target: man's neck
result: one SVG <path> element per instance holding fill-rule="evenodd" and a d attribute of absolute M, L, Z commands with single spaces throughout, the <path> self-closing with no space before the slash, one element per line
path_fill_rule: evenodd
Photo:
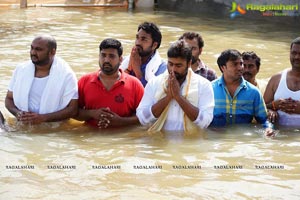
<path fill-rule="evenodd" d="M 100 71 L 99 75 L 99 79 L 101 80 L 105 80 L 110 81 L 115 80 L 115 81 L 120 79 L 120 74 L 119 70 L 117 71 L 113 74 L 109 75 L 106 74 L 101 71 Z"/>
<path fill-rule="evenodd" d="M 141 57 L 141 63 L 144 64 L 148 62 L 151 57 L 155 54 L 155 51 L 151 53 L 151 54 L 147 56 Z"/>
<path fill-rule="evenodd" d="M 193 65 L 192 63 L 191 67 L 194 72 L 198 70 L 200 62 L 198 61 L 200 60 L 196 61 Z"/>
<path fill-rule="evenodd" d="M 120 79 L 121 75 L 121 74 L 118 69 L 118 71 L 117 71 L 113 74 L 109 75 L 105 74 L 101 71 L 99 72 L 99 76 L 98 74 L 99 79 L 107 90 L 110 90 L 116 82 Z"/>
<path fill-rule="evenodd" d="M 250 83 L 254 85 L 255 86 L 257 86 L 257 80 L 255 78 L 251 80 Z"/>
<path fill-rule="evenodd" d="M 227 88 L 232 98 L 234 96 L 235 92 L 239 86 L 241 82 L 241 79 L 233 80 L 228 80 L 227 78 L 227 81 L 224 77 L 225 85 L 226 83 L 226 88 Z"/>
<path fill-rule="evenodd" d="M 50 64 L 41 66 L 39 65 L 35 65 L 35 77 L 40 78 L 41 78 L 45 77 L 49 75 L 52 64 L 52 63 Z"/>
<path fill-rule="evenodd" d="M 194 72 L 198 70 L 199 69 L 203 68 L 204 66 L 203 67 L 202 62 L 199 57 L 198 59 L 195 63 L 191 65 L 191 67 Z"/>
<path fill-rule="evenodd" d="M 292 69 L 290 71 L 293 76 L 295 76 L 300 77 L 300 67 L 292 67 Z"/>

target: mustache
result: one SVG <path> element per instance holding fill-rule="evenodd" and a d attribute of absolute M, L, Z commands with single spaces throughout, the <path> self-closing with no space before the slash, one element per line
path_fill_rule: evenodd
<path fill-rule="evenodd" d="M 106 62 L 107 63 L 103 63 L 103 66 L 108 65 L 109 66 L 113 66 L 111 64 Z"/>
<path fill-rule="evenodd" d="M 143 49 L 141 45 L 136 45 L 136 48 L 141 49 Z"/>
<path fill-rule="evenodd" d="M 244 72 L 243 75 L 248 75 L 252 76 L 252 74 L 248 72 Z"/>

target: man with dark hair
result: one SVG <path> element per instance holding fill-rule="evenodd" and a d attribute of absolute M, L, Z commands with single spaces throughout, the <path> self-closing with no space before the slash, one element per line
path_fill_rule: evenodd
<path fill-rule="evenodd" d="M 55 55 L 57 46 L 54 38 L 49 35 L 42 35 L 34 38 L 32 42 L 30 51 L 31 61 L 26 62 L 18 65 L 13 74 L 5 100 L 5 106 L 18 120 L 24 123 L 31 123 L 36 124 L 44 122 L 49 122 L 63 120 L 77 115 L 78 109 L 78 95 L 77 80 L 75 74 L 69 65 L 62 59 Z"/>
<path fill-rule="evenodd" d="M 260 89 L 260 90 L 263 95 L 266 85 L 266 84 L 263 80 L 257 79 L 256 80 L 256 75 L 258 74 L 260 67 L 261 62 L 260 64 L 261 59 L 260 58 L 255 52 L 251 51 L 249 52 L 243 52 L 242 55 L 244 69 L 243 74 L 243 78 L 255 86 Z"/>
<path fill-rule="evenodd" d="M 193 32 L 186 32 L 181 36 L 180 36 L 179 40 L 183 40 L 191 46 L 192 50 L 192 62 L 191 67 L 194 72 L 202 76 L 210 81 L 217 79 L 217 77 L 216 72 L 212 69 L 209 68 L 200 58 L 200 56 L 202 52 L 204 46 L 204 42 L 202 36 L 197 33 Z"/>
<path fill-rule="evenodd" d="M 292 67 L 272 76 L 267 85 L 266 90 L 264 94 L 264 99 L 266 103 L 269 113 L 269 119 L 273 122 L 278 123 L 283 126 L 291 126 L 300 127 L 300 37 L 298 37 L 291 42 L 290 51 L 290 62 Z"/>
<path fill-rule="evenodd" d="M 161 33 L 158 27 L 154 23 L 148 22 L 144 22 L 138 26 L 138 28 L 136 36 L 135 45 L 132 49 L 130 56 L 126 57 L 122 63 L 120 68 L 121 68 L 131 75 L 136 76 L 142 83 L 145 86 L 149 80 L 158 75 L 162 73 L 166 70 L 166 64 L 161 58 L 157 50 L 160 46 L 162 37 Z"/>
<path fill-rule="evenodd" d="M 192 51 L 189 45 L 183 41 L 179 40 L 172 44 L 168 50 L 168 71 L 151 80 L 150 81 L 145 88 L 145 93 L 137 110 L 137 115 L 141 124 L 148 126 L 151 126 L 149 131 L 158 131 L 162 130 L 179 131 L 183 131 L 187 132 L 196 131 L 200 128 L 206 128 L 211 122 L 213 115 L 214 99 L 211 84 L 208 80 L 195 74 L 190 68 L 192 55 Z"/>
<path fill-rule="evenodd" d="M 242 76 L 243 70 L 243 65 L 242 56 L 239 51 L 232 49 L 224 50 L 217 59 L 217 63 L 221 72 L 222 72 L 222 76 L 216 80 L 212 82 L 214 92 L 215 104 L 213 122 L 212 120 L 211 126 L 224 126 L 232 124 L 247 124 L 251 123 L 254 117 L 257 122 L 263 124 L 266 129 L 265 134 L 268 136 L 273 134 L 272 124 L 269 123 L 267 119 L 267 111 L 261 94 L 255 86 L 244 80 Z"/>
<path fill-rule="evenodd" d="M 100 70 L 88 74 L 81 77 L 78 83 L 79 93 L 79 114 L 76 119 L 83 121 L 90 125 L 100 128 L 118 127 L 123 126 L 137 124 L 139 123 L 135 113 L 144 91 L 144 87 L 137 78 L 124 73 L 119 67 L 122 60 L 123 49 L 121 43 L 115 39 L 108 38 L 102 41 L 99 46 L 99 62 Z"/>

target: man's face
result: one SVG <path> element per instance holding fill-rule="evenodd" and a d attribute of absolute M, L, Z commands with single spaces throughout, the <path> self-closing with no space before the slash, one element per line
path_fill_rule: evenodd
<path fill-rule="evenodd" d="M 243 62 L 242 58 L 239 58 L 235 60 L 230 60 L 226 62 L 226 65 L 221 67 L 222 69 L 225 80 L 228 79 L 233 81 L 238 80 L 242 77 L 243 73 Z"/>
<path fill-rule="evenodd" d="M 200 55 L 202 51 L 202 48 L 199 48 L 198 42 L 196 38 L 190 39 L 192 40 L 185 38 L 184 37 L 184 41 L 189 44 L 189 45 L 192 49 L 192 64 L 196 63 L 199 58 Z"/>
<path fill-rule="evenodd" d="M 291 49 L 290 52 L 290 62 L 293 68 L 295 68 L 300 69 L 300 44 L 293 44 Z"/>
<path fill-rule="evenodd" d="M 33 64 L 38 65 L 36 66 L 41 66 L 49 64 L 52 60 L 53 57 L 55 53 L 55 50 L 49 50 L 48 43 L 46 40 L 40 39 L 36 39 L 32 41 L 30 52 L 30 56 Z"/>
<path fill-rule="evenodd" d="M 143 30 L 141 28 L 136 35 L 136 37 L 135 44 L 138 52 L 141 57 L 146 57 L 151 55 L 155 51 L 157 44 L 155 41 L 153 44 L 153 38 L 152 40 L 151 34 L 149 34 Z"/>
<path fill-rule="evenodd" d="M 259 72 L 257 67 L 256 64 L 255 59 L 250 58 L 247 60 L 243 60 L 244 69 L 243 76 L 247 81 L 252 82 L 254 79 L 255 81 L 256 74 Z"/>
<path fill-rule="evenodd" d="M 119 68 L 119 66 L 122 60 L 122 57 L 119 57 L 117 49 L 111 48 L 107 48 L 109 49 L 103 49 L 100 51 L 99 58 L 99 65 L 102 72 L 107 75 L 111 75 L 117 72 Z"/>
<path fill-rule="evenodd" d="M 176 58 L 168 58 L 168 66 L 167 64 L 168 71 L 169 73 L 174 72 L 175 75 L 177 80 L 180 81 L 184 80 L 185 79 L 188 72 L 188 67 L 189 67 L 187 63 L 186 59 L 178 57 Z"/>

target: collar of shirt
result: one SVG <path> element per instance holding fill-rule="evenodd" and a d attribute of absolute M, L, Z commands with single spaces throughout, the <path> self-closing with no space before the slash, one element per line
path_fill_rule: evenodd
<path fill-rule="evenodd" d="M 243 77 L 241 77 L 240 81 L 241 79 L 241 81 L 239 86 L 236 92 L 235 91 L 235 95 L 237 95 L 241 89 L 246 89 L 248 88 L 247 83 Z M 226 88 L 225 79 L 224 81 L 224 76 L 222 75 L 218 80 L 218 85 L 221 87 Z"/>
<path fill-rule="evenodd" d="M 96 71 L 98 72 L 95 72 L 94 76 L 90 79 L 90 82 L 98 83 L 100 82 L 99 77 L 100 70 Z M 122 82 L 124 83 L 126 79 L 125 73 L 124 73 L 122 69 L 119 69 L 120 74 L 120 78 L 117 80 Z"/>
<path fill-rule="evenodd" d="M 203 61 L 199 59 L 198 60 L 199 63 L 196 71 L 203 69 L 206 69 L 207 67 Z"/>

